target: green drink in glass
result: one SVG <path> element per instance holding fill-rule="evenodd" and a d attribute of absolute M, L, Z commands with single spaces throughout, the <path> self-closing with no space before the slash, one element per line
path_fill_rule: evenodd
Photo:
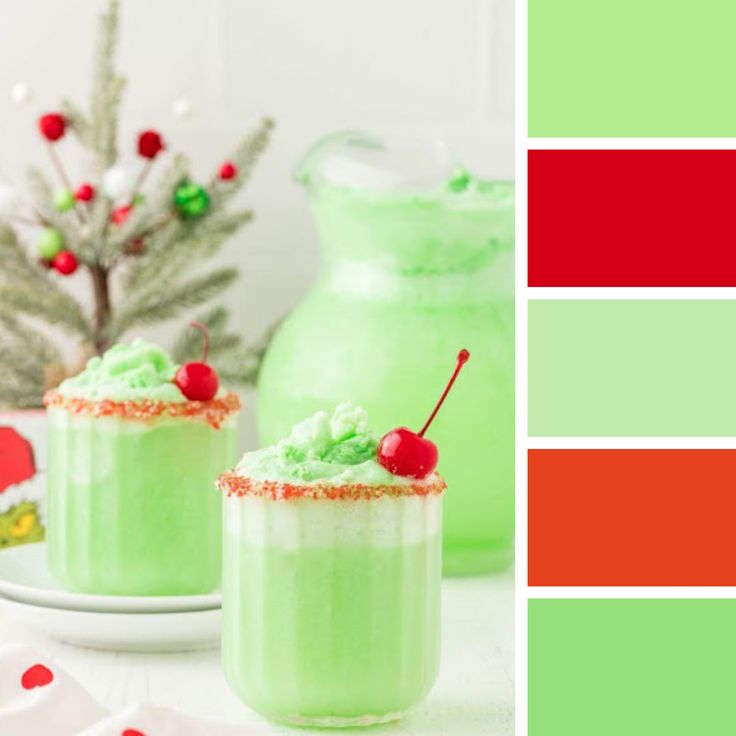
<path fill-rule="evenodd" d="M 439 662 L 441 547 L 441 519 L 444 482 L 434 471 L 421 479 L 396 475 L 377 462 L 378 437 L 368 431 L 366 412 L 343 402 L 330 417 L 323 411 L 293 427 L 289 437 L 275 445 L 246 455 L 234 471 L 221 476 L 217 485 L 225 492 L 222 656 L 225 674 L 233 690 L 252 708 L 270 719 L 302 726 L 361 726 L 394 720 L 426 696 L 436 678 Z"/>
<path fill-rule="evenodd" d="M 138 340 L 131 345 L 115 345 L 101 358 L 92 358 L 84 372 L 62 383 L 58 390 L 47 394 L 49 429 L 48 506 L 47 531 L 49 565 L 56 578 L 68 589 L 86 593 L 122 595 L 177 595 L 207 593 L 220 582 L 221 546 L 221 499 L 211 489 L 212 479 L 233 463 L 236 453 L 235 417 L 240 404 L 236 395 L 223 393 L 209 401 L 188 401 L 173 381 L 177 367 L 161 349 Z"/>
<path fill-rule="evenodd" d="M 444 565 L 447 574 L 475 574 L 504 568 L 511 560 L 513 547 L 514 469 L 514 319 L 513 264 L 514 191 L 512 182 L 478 180 L 461 168 L 437 146 L 381 140 L 369 135 L 354 133 L 328 137 L 316 144 L 301 166 L 298 177 L 305 186 L 320 238 L 323 268 L 311 290 L 280 327 L 268 349 L 259 378 L 257 417 L 261 441 L 267 445 L 286 435 L 294 422 L 321 409 L 329 411 L 347 397 L 366 408 L 377 427 L 420 422 L 429 410 L 427 398 L 442 388 L 447 356 L 463 344 L 473 353 L 473 367 L 432 430 L 442 453 L 439 470 L 452 489 L 443 511 Z M 401 390 L 385 392 L 387 382 Z"/>

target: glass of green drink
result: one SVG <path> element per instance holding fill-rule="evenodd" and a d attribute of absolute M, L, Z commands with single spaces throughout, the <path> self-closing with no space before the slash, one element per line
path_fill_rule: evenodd
<path fill-rule="evenodd" d="M 442 496 L 446 483 L 433 471 L 421 479 L 395 475 L 377 462 L 378 437 L 368 431 L 365 411 L 343 402 L 330 417 L 323 411 L 293 427 L 289 437 L 273 446 L 246 454 L 234 471 L 220 476 L 217 486 L 225 492 L 222 655 L 225 674 L 232 688 L 250 707 L 270 719 L 301 726 L 340 727 L 371 725 L 396 719 L 427 695 L 437 675 L 439 659 Z"/>
<path fill-rule="evenodd" d="M 173 380 L 178 368 L 164 351 L 138 339 L 130 345 L 115 345 L 101 358 L 92 358 L 83 372 L 46 395 L 49 425 L 48 509 L 47 528 L 49 566 L 57 579 L 66 587 L 79 592 L 118 595 L 177 595 L 207 593 L 220 582 L 221 548 L 221 499 L 211 489 L 212 479 L 236 459 L 235 416 L 239 408 L 238 396 L 221 392 L 209 401 L 189 401 Z"/>

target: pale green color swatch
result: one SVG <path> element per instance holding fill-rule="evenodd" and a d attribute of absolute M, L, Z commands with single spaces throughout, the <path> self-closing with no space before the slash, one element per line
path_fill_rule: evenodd
<path fill-rule="evenodd" d="M 561 137 L 644 137 L 733 136 L 736 132 L 736 97 L 731 93 L 736 62 L 736 4 L 731 0 L 699 0 L 696 4 L 666 0 L 528 0 L 529 33 L 529 132 L 531 136 Z"/>
<path fill-rule="evenodd" d="M 736 436 L 736 301 L 665 300 L 611 301 L 564 300 L 529 302 L 529 435 L 536 436 Z"/>
<path fill-rule="evenodd" d="M 736 599 L 706 600 L 547 599 L 529 601 L 529 736 L 724 736 L 736 733 L 736 701 L 733 696 L 733 685 L 736 680 Z"/>

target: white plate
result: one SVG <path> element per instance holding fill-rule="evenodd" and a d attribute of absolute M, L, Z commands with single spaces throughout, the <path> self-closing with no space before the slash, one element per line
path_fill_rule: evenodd
<path fill-rule="evenodd" d="M 78 611 L 29 605 L 0 597 L 0 615 L 6 615 L 19 623 L 39 630 L 62 641 L 79 646 L 91 648 L 124 651 L 151 651 L 164 652 L 193 650 L 217 647 L 220 638 L 221 618 L 220 609 L 201 611 L 166 613 L 107 613 Z"/>
<path fill-rule="evenodd" d="M 78 611 L 140 614 L 144 613 L 185 612 L 219 609 L 221 602 L 220 591 L 208 594 L 180 596 L 119 596 L 82 594 L 64 590 L 49 572 L 47 561 L 47 546 L 44 542 L 16 546 L 0 552 L 0 595 L 12 600 L 33 605 Z"/>

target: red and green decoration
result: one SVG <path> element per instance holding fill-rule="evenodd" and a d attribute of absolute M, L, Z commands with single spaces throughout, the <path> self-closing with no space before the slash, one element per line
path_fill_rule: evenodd
<path fill-rule="evenodd" d="M 127 221 L 137 203 L 146 201 L 139 190 L 148 175 L 152 163 L 166 148 L 162 134 L 149 128 L 138 135 L 137 152 L 145 161 L 137 180 L 134 194 L 129 202 L 115 207 L 111 214 L 111 223 L 119 227 Z M 64 249 L 63 235 L 52 228 L 45 228 L 40 234 L 38 242 L 39 257 L 47 268 L 53 268 L 62 275 L 71 275 L 77 270 L 78 262 L 73 252 Z M 172 202 L 175 214 L 183 218 L 194 218 L 204 216 L 210 204 L 210 195 L 207 187 L 185 180 L 175 188 Z M 60 189 L 54 194 L 53 205 L 60 214 L 74 210 L 78 203 L 88 203 L 94 198 L 96 191 L 95 186 L 83 181 L 74 190 L 67 188 Z M 39 118 L 38 125 L 41 135 L 51 144 L 61 140 L 66 133 L 68 126 L 66 119 L 60 113 L 49 113 Z M 237 178 L 237 167 L 227 160 L 218 168 L 217 181 L 231 181 Z M 140 237 L 130 241 L 126 250 L 126 255 L 140 255 L 144 248 L 144 239 Z M 52 159 L 59 172 L 62 180 L 66 182 L 68 178 L 59 158 L 54 153 Z"/>
<path fill-rule="evenodd" d="M 239 335 L 228 330 L 225 307 L 211 304 L 239 276 L 236 267 L 206 268 L 205 261 L 213 257 L 227 240 L 253 218 L 250 210 L 233 207 L 233 199 L 246 183 L 270 139 L 273 122 L 265 118 L 225 156 L 216 157 L 210 178 L 198 181 L 192 174 L 187 156 L 170 151 L 166 133 L 157 126 L 145 128 L 122 146 L 139 160 L 137 166 L 125 167 L 119 162 L 118 111 L 125 80 L 114 69 L 118 22 L 118 0 L 110 0 L 102 16 L 93 72 L 93 91 L 87 110 L 67 100 L 37 118 L 36 124 L 50 161 L 53 178 L 36 169 L 30 171 L 27 202 L 0 209 L 0 367 L 5 378 L 0 385 L 0 406 L 41 406 L 44 392 L 81 368 L 88 357 L 100 353 L 138 328 L 163 320 L 196 317 L 209 331 L 209 356 L 223 381 L 239 383 L 254 382 L 264 345 L 246 346 Z M 172 351 L 177 362 L 186 363 L 199 353 L 190 329 L 183 328 Z M 88 151 L 89 155 L 68 157 L 74 160 L 92 160 L 93 167 L 75 172 L 64 163 L 72 144 Z M 67 364 L 69 340 L 77 347 L 78 358 Z M 4 186 L 4 201 L 16 201 L 15 191 Z M 204 312 L 191 314 L 198 306 L 207 306 Z M 90 290 L 89 298 L 79 298 L 84 290 Z"/>

